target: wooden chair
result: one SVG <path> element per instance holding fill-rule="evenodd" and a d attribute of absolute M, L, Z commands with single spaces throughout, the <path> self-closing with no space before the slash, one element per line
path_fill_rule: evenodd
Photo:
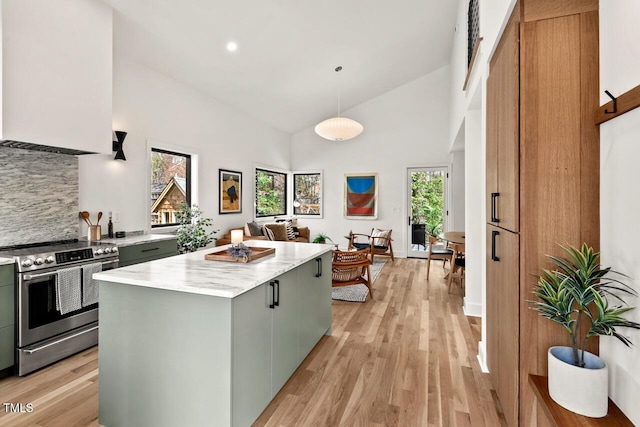
<path fill-rule="evenodd" d="M 439 244 L 439 239 L 434 236 L 429 236 L 429 242 L 427 264 L 427 281 L 429 278 L 430 268 L 430 264 L 432 260 L 443 260 L 443 270 L 447 261 L 450 261 L 453 254 L 453 251 L 445 246 L 444 244 Z"/>
<path fill-rule="evenodd" d="M 373 292 L 371 286 L 371 279 L 370 266 L 373 262 L 369 259 L 370 249 L 368 249 L 353 251 L 345 251 L 333 250 L 332 273 L 332 287 L 337 287 L 358 284 L 362 283 L 366 285 L 369 290 L 369 294 L 373 297 Z"/>
<path fill-rule="evenodd" d="M 461 288 L 462 288 L 464 292 L 464 284 L 465 262 L 464 254 L 465 250 L 465 245 L 460 243 L 451 243 L 450 247 L 453 252 L 450 259 L 450 263 L 451 269 L 449 274 L 448 283 L 448 292 L 451 293 L 451 287 L 454 278 L 460 279 Z"/>
<path fill-rule="evenodd" d="M 392 246 L 392 240 L 391 236 L 392 230 L 386 230 L 372 229 L 371 234 L 352 233 L 350 237 L 349 249 L 356 249 L 361 250 L 366 249 L 370 251 L 371 262 L 373 262 L 375 255 L 390 256 L 393 263 L 394 257 Z M 366 238 L 366 243 L 357 240 L 362 238 Z"/>

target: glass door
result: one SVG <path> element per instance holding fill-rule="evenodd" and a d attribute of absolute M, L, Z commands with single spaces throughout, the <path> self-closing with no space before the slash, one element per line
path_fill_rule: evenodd
<path fill-rule="evenodd" d="M 408 210 L 408 244 L 407 253 L 408 257 L 426 258 L 428 254 L 429 235 L 442 235 L 444 229 L 445 219 L 447 212 L 446 188 L 448 177 L 447 167 L 430 167 L 426 168 L 408 168 L 408 199 L 409 203 Z"/>

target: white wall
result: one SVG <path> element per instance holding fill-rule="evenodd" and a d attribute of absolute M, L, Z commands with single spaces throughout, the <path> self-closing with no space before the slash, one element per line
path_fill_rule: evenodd
<path fill-rule="evenodd" d="M 465 150 L 460 151 L 455 151 L 451 153 L 451 157 L 452 167 L 450 173 L 450 187 L 451 202 L 449 206 L 450 216 L 448 230 L 452 231 L 465 230 L 465 182 Z"/>
<path fill-rule="evenodd" d="M 485 225 L 483 216 L 479 212 L 483 212 L 485 184 L 485 151 L 484 138 L 481 130 L 483 129 L 482 114 L 481 110 L 468 110 L 464 121 L 466 138 L 464 155 L 466 168 L 465 185 L 465 203 L 470 213 L 466 216 L 464 224 L 466 247 L 466 253 L 480 255 L 468 257 L 465 266 L 466 281 L 465 285 L 466 291 L 464 301 L 465 314 L 473 316 L 481 316 L 483 304 L 482 296 L 484 285 L 484 259 L 481 255 L 485 252 Z"/>
<path fill-rule="evenodd" d="M 301 220 L 310 226 L 312 237 L 319 232 L 325 232 L 338 244 L 345 245 L 347 240 L 342 237 L 352 230 L 356 232 L 369 232 L 372 227 L 393 228 L 394 252 L 400 256 L 406 256 L 407 236 L 407 168 L 421 166 L 448 166 L 450 157 L 447 151 L 449 112 L 449 67 L 447 66 L 347 111 L 342 114 L 364 124 L 364 132 L 355 139 L 339 143 L 327 141 L 317 136 L 311 127 L 296 134 L 292 137 L 291 156 L 292 170 L 324 170 L 324 218 Z M 374 221 L 344 219 L 343 214 L 343 196 L 344 174 L 354 172 L 377 172 L 379 181 L 379 196 L 378 219 Z"/>
<path fill-rule="evenodd" d="M 46 0 L 2 0 L 2 54 L 3 58 L 2 79 L 2 101 L 3 105 L 2 138 L 53 146 L 105 153 L 110 150 L 112 101 L 112 8 L 98 0 L 68 0 L 60 2 L 53 2 Z"/>
<path fill-rule="evenodd" d="M 250 117 L 180 83 L 124 57 L 115 55 L 114 59 L 113 106 L 113 129 L 128 132 L 124 145 L 127 162 L 113 161 L 113 154 L 80 156 L 80 209 L 94 212 L 121 211 L 121 222 L 113 225 L 115 230 L 136 231 L 149 229 L 150 215 L 147 207 L 149 196 L 148 141 L 170 148 L 184 148 L 199 155 L 199 193 L 196 198 L 206 217 L 214 218 L 214 228 L 225 232 L 228 228 L 240 226 L 253 218 L 253 172 L 256 160 L 262 165 L 289 169 L 289 136 L 258 122 Z M 218 168 L 243 172 L 242 214 L 218 215 Z"/>
<path fill-rule="evenodd" d="M 465 148 L 465 229 L 467 252 L 466 281 L 465 314 L 482 317 L 482 340 L 479 344 L 479 362 L 486 371 L 485 353 L 486 331 L 486 309 L 485 302 L 486 273 L 485 269 L 486 249 L 485 225 L 486 221 L 485 198 L 485 171 L 486 123 L 484 110 L 486 81 L 489 74 L 489 60 L 517 0 L 488 0 L 480 2 L 480 35 L 483 39 L 477 52 L 466 90 L 462 90 L 467 73 L 467 18 L 468 0 L 459 0 L 457 23 L 458 30 L 454 37 L 451 58 L 451 85 L 450 89 L 451 109 L 451 120 L 449 124 L 452 137 L 449 145 L 454 150 Z M 464 143 L 455 140 L 454 135 L 464 134 Z"/>
<path fill-rule="evenodd" d="M 640 179 L 640 171 L 637 166 L 637 160 L 640 156 L 640 109 L 636 109 L 601 125 L 601 183 L 600 187 L 601 225 L 601 263 L 630 276 L 627 283 L 640 293 L 640 245 L 640 229 L 637 225 L 640 206 L 640 193 L 636 190 Z M 635 0 L 611 0 L 600 2 L 600 87 L 602 91 L 609 90 L 615 97 L 640 84 L 640 46 L 637 42 L 640 37 L 640 4 Z M 622 328 L 618 331 L 629 337 L 635 345 L 629 349 L 613 338 L 600 338 L 600 354 L 610 368 L 609 389 L 610 396 L 635 425 L 640 425 L 640 407 L 637 400 L 640 395 L 640 370 L 637 365 L 640 360 L 640 331 Z M 627 315 L 630 320 L 640 322 L 640 307 Z M 640 306 L 640 298 L 624 297 L 625 301 L 632 306 Z M 608 102 L 609 98 L 601 94 L 601 104 Z"/>

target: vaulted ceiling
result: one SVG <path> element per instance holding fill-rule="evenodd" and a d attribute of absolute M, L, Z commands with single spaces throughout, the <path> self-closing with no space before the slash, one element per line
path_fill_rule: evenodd
<path fill-rule="evenodd" d="M 223 0 L 102 0 L 114 8 L 114 51 L 159 71 L 284 132 L 295 133 L 337 113 L 340 86 L 343 111 L 416 79 L 449 63 L 458 2 L 453 0 Z M 238 50 L 230 53 L 225 47 L 229 41 L 237 42 Z M 344 67 L 339 75 L 333 70 L 339 65 Z"/>

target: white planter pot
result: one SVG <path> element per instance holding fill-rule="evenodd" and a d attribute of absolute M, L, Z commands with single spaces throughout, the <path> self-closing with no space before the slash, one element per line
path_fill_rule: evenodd
<path fill-rule="evenodd" d="M 583 368 L 573 365 L 573 351 L 571 347 L 555 346 L 548 349 L 548 386 L 550 397 L 560 405 L 571 411 L 588 417 L 599 418 L 607 415 L 608 405 L 608 368 L 604 361 L 594 354 L 586 352 L 584 356 L 585 364 Z"/>

